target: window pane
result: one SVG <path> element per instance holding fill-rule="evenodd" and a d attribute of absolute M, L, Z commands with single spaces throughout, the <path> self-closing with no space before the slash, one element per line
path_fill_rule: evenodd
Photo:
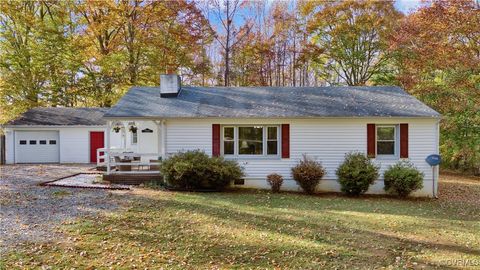
<path fill-rule="evenodd" d="M 224 140 L 233 140 L 234 138 L 234 128 L 232 127 L 225 127 L 224 130 Z"/>
<path fill-rule="evenodd" d="M 268 127 L 268 134 L 267 138 L 270 140 L 277 140 L 277 127 Z"/>
<path fill-rule="evenodd" d="M 49 143 L 51 145 L 55 145 L 56 144 L 56 140 L 50 140 Z"/>
<path fill-rule="evenodd" d="M 224 154 L 229 155 L 233 155 L 234 153 L 234 141 L 224 141 Z"/>
<path fill-rule="evenodd" d="M 394 132 L 395 128 L 393 127 L 378 127 L 377 130 L 377 140 L 394 140 Z"/>
<path fill-rule="evenodd" d="M 39 144 L 44 145 L 48 144 L 47 143 L 46 140 L 41 140 L 40 139 Z"/>
<path fill-rule="evenodd" d="M 277 141 L 268 141 L 267 144 L 267 154 L 270 155 L 277 155 L 278 153 Z"/>
<path fill-rule="evenodd" d="M 377 151 L 378 155 L 394 155 L 395 142 L 377 142 Z"/>
<path fill-rule="evenodd" d="M 262 142 L 254 141 L 240 140 L 239 143 L 240 147 L 239 148 L 239 154 L 250 155 L 262 155 L 263 153 L 263 144 Z"/>
<path fill-rule="evenodd" d="M 259 141 L 261 142 L 263 138 L 263 127 L 239 127 L 239 139 L 242 140 L 250 140 Z"/>
<path fill-rule="evenodd" d="M 25 140 L 20 140 L 19 144 L 22 145 L 26 145 L 27 143 L 27 141 Z"/>
<path fill-rule="evenodd" d="M 29 143 L 31 145 L 35 145 L 36 144 L 36 140 L 30 140 Z"/>
<path fill-rule="evenodd" d="M 259 126 L 259 127 L 238 127 L 239 137 L 239 154 L 250 155 L 263 155 L 263 127 Z"/>

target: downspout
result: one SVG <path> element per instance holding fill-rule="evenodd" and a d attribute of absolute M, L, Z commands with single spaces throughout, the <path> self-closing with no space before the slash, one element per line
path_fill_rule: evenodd
<path fill-rule="evenodd" d="M 433 184 L 432 194 L 433 198 L 438 198 L 437 193 L 437 188 L 438 184 L 435 183 L 435 173 L 439 179 L 439 165 L 432 167 L 432 186 Z M 436 144 L 435 146 L 436 150 L 436 154 L 439 154 L 439 141 L 440 131 L 439 127 L 440 121 L 442 119 L 438 119 L 436 125 Z"/>

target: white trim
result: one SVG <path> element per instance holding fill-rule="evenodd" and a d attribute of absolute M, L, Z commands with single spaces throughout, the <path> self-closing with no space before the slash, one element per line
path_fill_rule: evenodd
<path fill-rule="evenodd" d="M 107 126 L 105 125 L 3 125 L 2 128 L 17 129 L 40 128 L 104 128 Z"/>
<path fill-rule="evenodd" d="M 292 116 L 280 117 L 262 117 L 258 116 L 252 117 L 173 117 L 151 116 L 147 117 L 129 116 L 116 116 L 114 117 L 104 116 L 104 119 L 108 119 L 112 121 L 117 120 L 121 121 L 124 120 L 138 120 L 140 121 L 160 119 L 171 120 L 197 120 L 201 119 L 203 120 L 207 119 L 209 120 L 222 119 L 235 120 L 241 118 L 241 119 L 258 120 L 285 120 L 289 119 L 298 120 L 309 120 L 330 119 L 334 119 L 338 120 L 345 119 L 374 119 L 378 120 L 393 119 L 442 119 L 442 116 L 416 116 L 378 116 L 348 116 L 312 117 L 296 117 Z"/>

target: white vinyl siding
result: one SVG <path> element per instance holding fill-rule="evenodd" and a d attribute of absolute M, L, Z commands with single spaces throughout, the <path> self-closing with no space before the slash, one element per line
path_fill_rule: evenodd
<path fill-rule="evenodd" d="M 235 158 L 244 169 L 246 174 L 246 187 L 253 187 L 268 188 L 265 179 L 267 175 L 274 172 L 283 175 L 286 179 L 284 187 L 294 190 L 298 189 L 291 177 L 291 169 L 302 157 L 303 153 L 319 160 L 328 171 L 320 185 L 320 189 L 327 191 L 338 191 L 339 187 L 336 181 L 335 171 L 343 160 L 346 153 L 353 151 L 366 152 L 367 135 L 366 128 L 367 123 L 371 123 L 389 125 L 403 123 L 409 123 L 409 158 L 425 175 L 424 189 L 417 194 L 428 196 L 431 192 L 432 170 L 424 160 L 429 154 L 438 153 L 436 119 L 418 119 L 400 118 L 396 119 L 388 118 L 383 119 L 367 118 L 351 119 L 344 118 L 340 119 L 205 119 L 171 119 L 167 121 L 167 153 L 172 154 L 178 151 L 201 149 L 211 156 L 212 148 L 212 124 L 231 125 L 273 125 L 290 124 L 290 159 L 244 158 L 240 156 Z M 374 161 L 381 166 L 381 177 L 388 166 L 397 162 L 398 158 L 393 159 L 375 159 Z M 383 193 L 383 182 L 379 181 L 369 189 L 369 193 Z"/>
<path fill-rule="evenodd" d="M 81 128 L 65 128 L 60 130 L 60 139 L 61 163 L 90 163 L 90 131 L 102 131 L 105 129 Z"/>

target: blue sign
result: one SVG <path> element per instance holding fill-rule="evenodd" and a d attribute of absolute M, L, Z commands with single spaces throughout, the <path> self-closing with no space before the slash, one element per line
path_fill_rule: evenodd
<path fill-rule="evenodd" d="M 436 166 L 440 164 L 441 163 L 441 159 L 440 155 L 434 154 L 432 154 L 427 157 L 425 161 L 431 166 Z"/>

